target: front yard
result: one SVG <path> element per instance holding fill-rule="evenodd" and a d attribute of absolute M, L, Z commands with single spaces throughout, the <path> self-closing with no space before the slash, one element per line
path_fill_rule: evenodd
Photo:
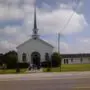
<path fill-rule="evenodd" d="M 16 74 L 16 69 L 8 69 L 6 70 L 0 70 L 0 74 Z M 26 69 L 20 69 L 20 74 L 22 74 L 26 73 Z"/>
<path fill-rule="evenodd" d="M 62 65 L 61 68 L 61 72 L 70 72 L 79 71 L 77 72 L 84 71 L 90 71 L 90 64 L 73 64 L 69 65 Z M 0 74 L 16 74 L 16 69 L 8 69 L 6 70 L 0 70 Z M 49 69 L 52 70 L 49 72 L 60 72 L 60 67 L 55 67 L 57 68 L 53 68 Z M 26 70 L 28 69 L 20 69 L 20 74 L 26 74 L 27 73 Z M 46 72 L 47 72 L 47 68 L 43 68 L 43 71 Z"/>
<path fill-rule="evenodd" d="M 67 65 L 69 64 L 65 65 L 67 64 L 61 66 L 61 71 L 64 72 L 77 71 L 90 71 L 90 64 L 71 64 Z M 55 67 L 57 68 L 51 68 L 51 72 L 60 72 L 60 67 Z M 47 70 L 48 69 L 44 68 L 44 72 L 47 72 Z"/>

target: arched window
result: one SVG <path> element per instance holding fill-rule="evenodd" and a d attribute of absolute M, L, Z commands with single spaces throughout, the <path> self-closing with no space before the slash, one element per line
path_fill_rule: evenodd
<path fill-rule="evenodd" d="M 26 53 L 23 53 L 22 56 L 22 61 L 24 62 L 28 61 L 26 59 Z"/>
<path fill-rule="evenodd" d="M 47 53 L 45 53 L 45 60 L 48 61 L 49 59 L 49 54 Z"/>

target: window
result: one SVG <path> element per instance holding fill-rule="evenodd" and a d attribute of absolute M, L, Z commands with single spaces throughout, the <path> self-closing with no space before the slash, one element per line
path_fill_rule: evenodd
<path fill-rule="evenodd" d="M 66 64 L 68 64 L 68 59 L 66 59 Z"/>
<path fill-rule="evenodd" d="M 66 60 L 64 58 L 64 64 L 67 64 L 65 62 Z"/>
<path fill-rule="evenodd" d="M 72 57 L 71 62 L 73 62 L 73 58 Z"/>
<path fill-rule="evenodd" d="M 64 59 L 64 64 L 68 64 L 68 59 Z"/>
<path fill-rule="evenodd" d="M 26 62 L 26 53 L 23 53 L 22 56 L 22 61 L 25 62 Z"/>
<path fill-rule="evenodd" d="M 81 64 L 83 62 L 83 58 L 80 58 Z"/>
<path fill-rule="evenodd" d="M 89 63 L 90 61 L 90 56 L 88 59 Z"/>
<path fill-rule="evenodd" d="M 45 53 L 45 60 L 48 61 L 49 59 L 49 54 L 47 53 Z"/>

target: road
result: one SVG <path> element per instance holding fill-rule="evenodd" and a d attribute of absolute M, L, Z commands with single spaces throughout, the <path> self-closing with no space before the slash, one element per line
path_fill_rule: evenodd
<path fill-rule="evenodd" d="M 90 90 L 90 72 L 79 72 L 74 73 L 36 73 L 24 75 L 1 75 L 0 78 L 0 90 Z"/>

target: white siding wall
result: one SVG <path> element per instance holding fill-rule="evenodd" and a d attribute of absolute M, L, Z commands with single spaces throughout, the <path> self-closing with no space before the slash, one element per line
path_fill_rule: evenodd
<path fill-rule="evenodd" d="M 72 63 L 71 60 L 72 58 L 63 58 L 62 60 L 62 64 L 64 64 L 64 59 L 68 59 L 68 64 L 85 64 L 90 63 L 90 59 L 88 57 L 84 57 L 83 56 L 82 61 L 81 63 L 81 58 L 73 58 L 73 61 Z"/>
<path fill-rule="evenodd" d="M 85 64 L 90 63 L 90 59 L 87 57 L 88 58 L 83 58 L 83 62 L 81 63 L 87 63 Z"/>
<path fill-rule="evenodd" d="M 61 63 L 64 64 L 64 58 L 62 58 Z"/>
<path fill-rule="evenodd" d="M 49 53 L 50 57 L 53 51 L 53 48 L 50 46 L 46 44 L 45 44 L 39 40 L 32 40 L 28 42 L 27 42 L 18 48 L 18 58 L 19 62 L 22 62 L 22 54 L 25 53 L 27 54 L 27 62 L 31 62 L 31 54 L 36 51 L 37 52 L 39 52 L 41 56 L 41 60 L 43 60 L 41 62 L 45 60 L 45 53 Z"/>
<path fill-rule="evenodd" d="M 76 64 L 80 64 L 81 62 L 81 58 L 73 58 L 73 62 L 71 63 Z"/>

